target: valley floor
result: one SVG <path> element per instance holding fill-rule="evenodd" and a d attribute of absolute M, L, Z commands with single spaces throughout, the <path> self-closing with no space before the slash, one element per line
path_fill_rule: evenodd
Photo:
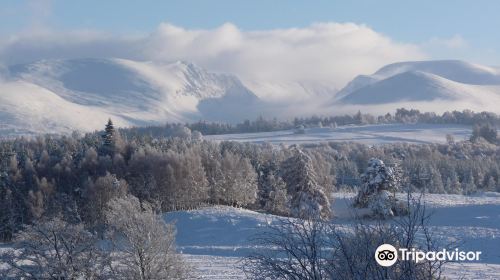
<path fill-rule="evenodd" d="M 252 246 L 248 239 L 257 233 L 264 231 L 266 226 L 280 218 L 275 216 L 242 209 L 221 206 L 191 211 L 184 211 L 174 212 L 166 214 L 166 220 L 176 222 L 178 232 L 177 237 L 178 248 L 196 268 L 200 276 L 205 279 L 246 279 L 239 267 L 241 259 L 250 251 L 259 249 Z M 486 193 L 478 196 L 427 194 L 424 199 L 429 210 L 432 214 L 431 223 L 432 229 L 439 238 L 460 241 L 460 250 L 482 251 L 480 262 L 449 263 L 446 267 L 445 274 L 452 279 L 500 279 L 500 200 L 500 193 Z M 348 224 L 353 220 L 348 205 L 355 194 L 347 193 L 336 193 L 333 210 L 336 215 L 334 222 L 344 226 Z"/>
<path fill-rule="evenodd" d="M 296 134 L 294 130 L 288 130 L 269 132 L 216 135 L 211 135 L 205 136 L 206 140 L 229 141 L 260 143 L 267 142 L 275 144 L 283 143 L 288 144 L 310 143 L 327 142 L 332 141 L 337 142 L 352 141 L 369 145 L 378 144 L 404 142 L 417 144 L 428 143 L 445 143 L 447 134 L 451 135 L 457 140 L 464 140 L 469 138 L 472 132 L 471 126 L 447 124 L 376 124 L 378 125 L 344 126 L 335 128 L 321 127 L 305 129 L 305 134 Z"/>

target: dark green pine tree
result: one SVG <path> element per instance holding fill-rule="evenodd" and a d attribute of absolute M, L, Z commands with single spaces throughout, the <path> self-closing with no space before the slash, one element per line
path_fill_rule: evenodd
<path fill-rule="evenodd" d="M 107 124 L 105 126 L 105 130 L 103 134 L 102 133 L 103 143 L 103 150 L 105 154 L 107 154 L 112 153 L 114 149 L 115 139 L 115 131 L 113 123 L 111 119 L 109 119 Z"/>

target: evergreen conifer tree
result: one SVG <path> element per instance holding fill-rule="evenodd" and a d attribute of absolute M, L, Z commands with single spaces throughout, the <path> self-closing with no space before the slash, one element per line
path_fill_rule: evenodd
<path fill-rule="evenodd" d="M 102 149 L 102 153 L 105 155 L 109 155 L 113 154 L 115 146 L 116 136 L 116 132 L 114 126 L 114 125 L 111 119 L 108 119 L 108 121 L 105 127 L 104 133 L 101 135 L 103 142 Z"/>

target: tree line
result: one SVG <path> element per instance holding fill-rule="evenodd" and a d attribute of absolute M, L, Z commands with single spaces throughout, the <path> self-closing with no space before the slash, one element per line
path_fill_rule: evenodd
<path fill-rule="evenodd" d="M 168 123 L 164 125 L 158 126 L 139 127 L 122 131 L 129 136 L 136 135 L 149 135 L 153 137 L 178 136 L 185 135 L 186 131 L 182 127 L 188 128 L 192 131 L 197 131 L 205 135 L 229 134 L 234 133 L 244 133 L 267 132 L 294 129 L 300 126 L 307 127 L 316 127 L 320 126 L 329 127 L 334 127 L 344 125 L 407 123 L 442 124 L 481 125 L 487 124 L 498 127 L 500 124 L 500 116 L 491 112 L 474 112 L 470 110 L 456 111 L 450 111 L 439 114 L 432 112 L 421 112 L 415 109 L 398 108 L 394 114 L 389 113 L 379 116 L 358 111 L 356 114 L 334 115 L 336 116 L 321 116 L 299 117 L 289 120 L 279 120 L 276 118 L 267 119 L 261 116 L 254 120 L 246 120 L 236 124 L 216 122 L 200 121 L 192 123 L 182 124 L 178 124 Z"/>

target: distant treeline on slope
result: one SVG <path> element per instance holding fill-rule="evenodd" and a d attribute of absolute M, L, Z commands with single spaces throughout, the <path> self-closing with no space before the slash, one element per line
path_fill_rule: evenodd
<path fill-rule="evenodd" d="M 106 204 L 111 198 L 131 193 L 143 201 L 155 203 L 163 211 L 197 208 L 204 205 L 219 204 L 238 206 L 284 215 L 300 215 L 301 209 L 321 209 L 321 215 L 328 215 L 330 193 L 341 188 L 356 188 L 370 158 L 379 158 L 391 166 L 397 165 L 403 175 L 402 187 L 441 193 L 460 193 L 469 194 L 478 191 L 500 191 L 500 150 L 495 129 L 478 130 L 471 141 L 456 142 L 450 138 L 446 144 L 431 144 L 413 145 L 401 143 L 376 146 L 369 146 L 357 143 L 327 143 L 303 146 L 275 146 L 268 144 L 205 141 L 200 134 L 180 125 L 170 127 L 177 132 L 177 137 L 153 137 L 149 134 L 142 134 L 136 129 L 115 130 L 110 120 L 105 130 L 80 136 L 76 134 L 61 137 L 43 136 L 31 139 L 0 140 L 0 239 L 9 240 L 22 226 L 47 217 L 60 216 L 83 221 L 92 231 L 102 229 Z M 483 134 L 496 137 L 485 142 Z"/>
<path fill-rule="evenodd" d="M 267 132 L 294 129 L 301 126 L 308 127 L 315 127 L 319 126 L 332 127 L 344 125 L 381 124 L 396 123 L 416 123 L 439 124 L 457 124 L 470 125 L 481 124 L 479 125 L 489 124 L 495 126 L 500 126 L 500 116 L 491 112 L 482 112 L 476 113 L 470 110 L 446 112 L 440 115 L 433 112 L 427 112 L 423 113 L 414 109 L 408 110 L 404 108 L 399 108 L 394 115 L 390 113 L 384 115 L 376 116 L 359 112 L 353 115 L 330 116 L 328 117 L 315 116 L 302 118 L 296 118 L 292 120 L 267 119 L 260 117 L 253 121 L 247 120 L 241 123 L 234 124 L 226 123 L 201 121 L 182 125 L 193 131 L 198 131 L 205 135 L 210 135 L 240 133 Z M 176 135 L 179 131 L 176 124 L 168 124 L 161 126 L 139 127 L 122 131 L 129 135 L 135 135 L 146 134 L 155 137 Z"/>

